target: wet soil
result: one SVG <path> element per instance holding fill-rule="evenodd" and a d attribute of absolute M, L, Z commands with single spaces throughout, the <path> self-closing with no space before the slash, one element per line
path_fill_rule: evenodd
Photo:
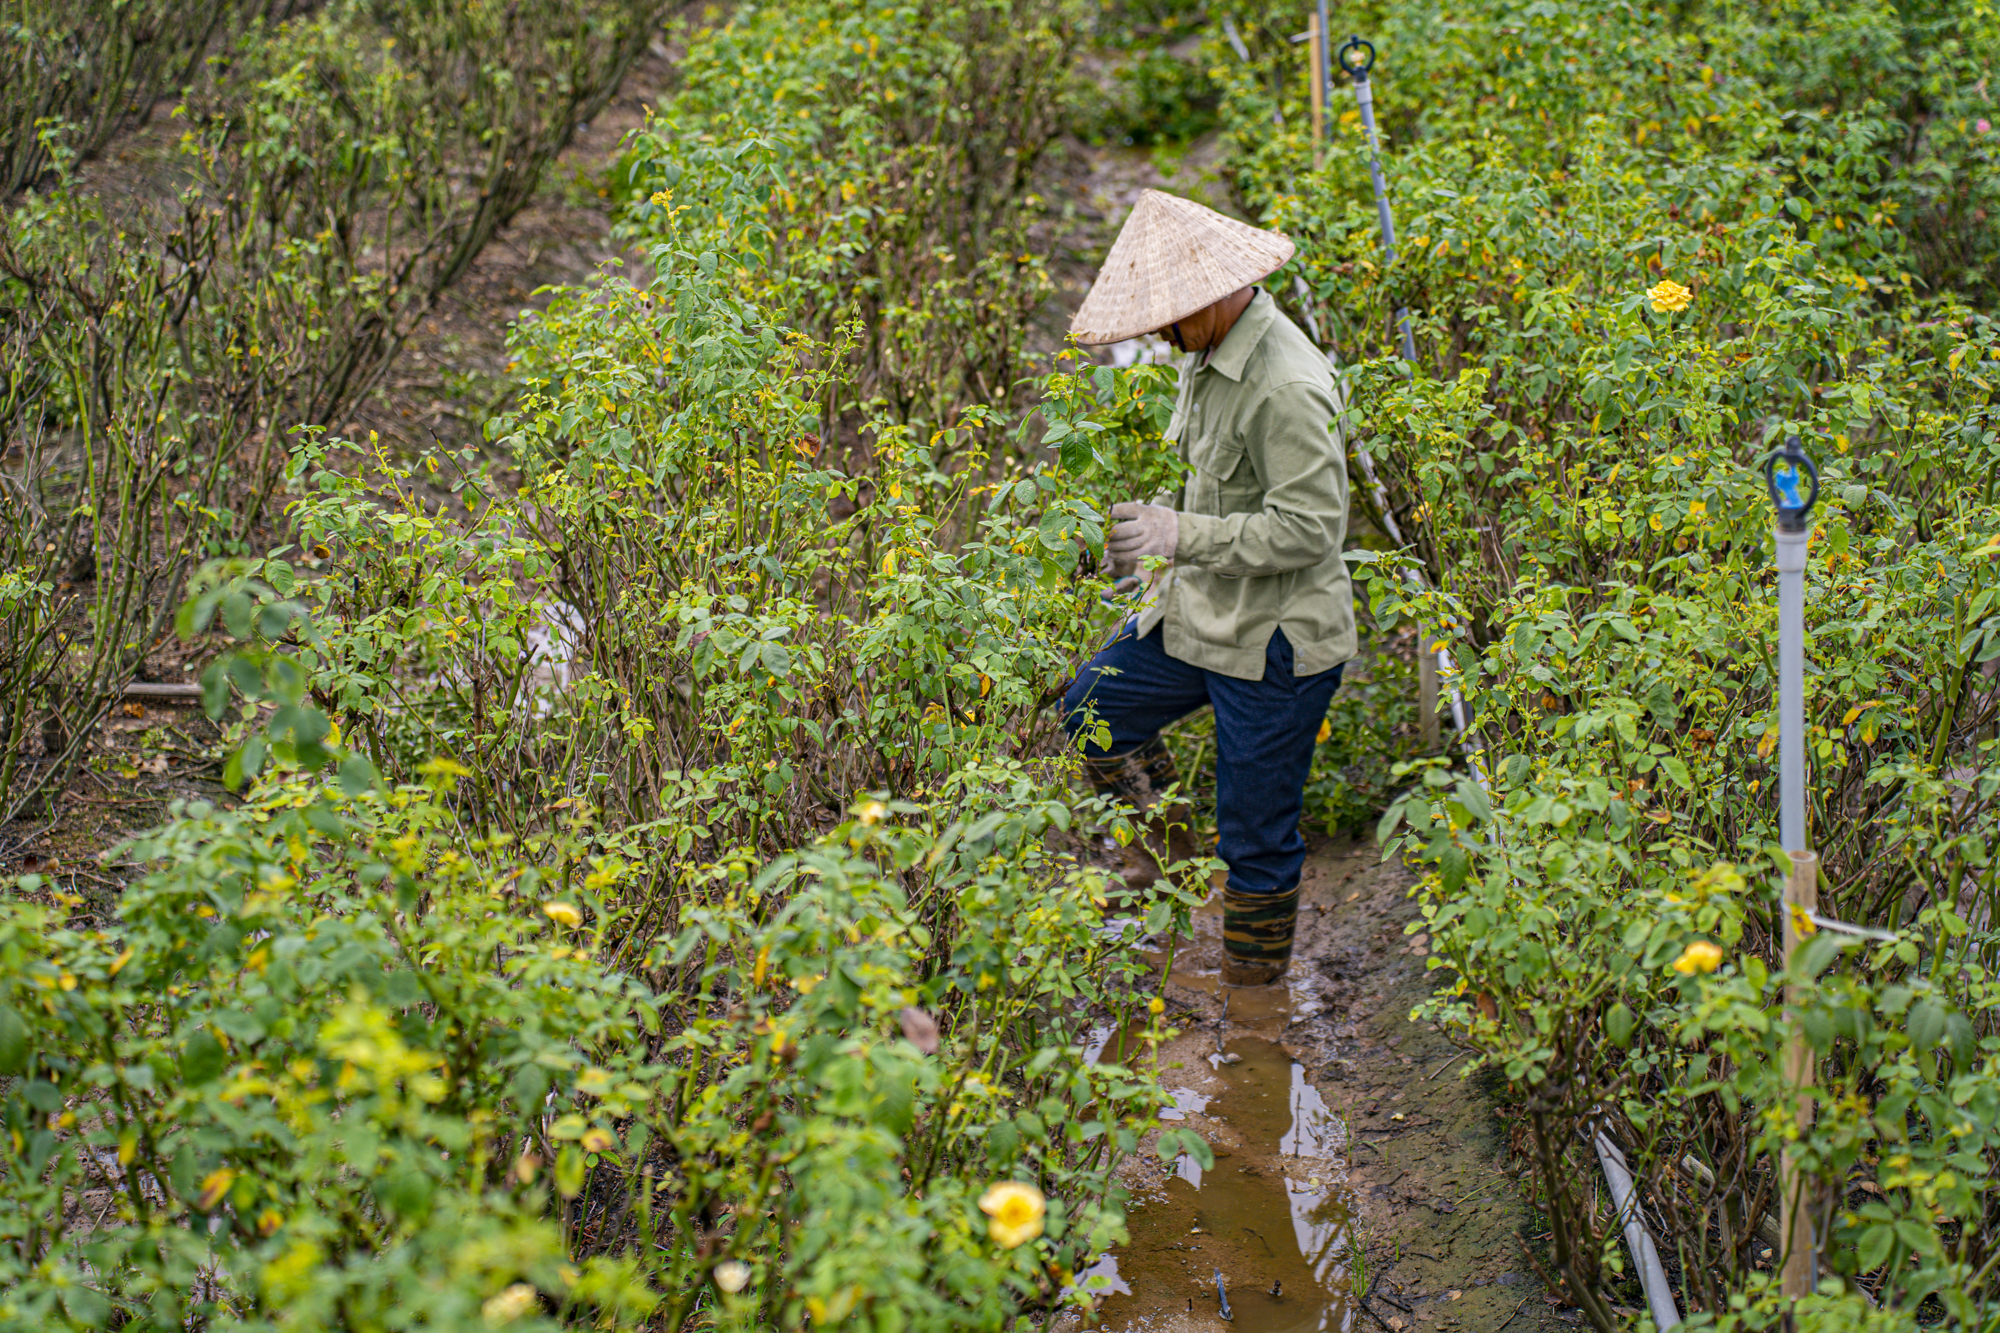
<path fill-rule="evenodd" d="M 1149 1149 L 1129 1163 L 1130 1240 L 1081 1279 L 1100 1295 L 1095 1326 L 1152 1333 L 1289 1333 L 1293 1330 L 1461 1330 L 1489 1333 L 1575 1328 L 1581 1316 L 1553 1305 L 1524 1255 L 1535 1237 L 1508 1162 L 1499 1105 L 1489 1080 L 1463 1076 L 1469 1057 L 1410 1015 L 1443 975 L 1427 969 L 1426 940 L 1404 933 L 1416 916 L 1407 872 L 1364 843 L 1321 843 L 1310 850 L 1302 887 L 1300 934 L 1291 974 L 1279 986 L 1251 989 L 1221 987 L 1219 901 L 1196 913 L 1193 938 L 1176 941 L 1165 995 L 1179 1036 L 1160 1050 L 1162 1083 L 1177 1099 L 1167 1122 L 1199 1130 L 1215 1154 L 1206 1172 L 1187 1157 L 1163 1166 Z M 1099 1058 L 1118 1058 L 1115 1036 Z"/>

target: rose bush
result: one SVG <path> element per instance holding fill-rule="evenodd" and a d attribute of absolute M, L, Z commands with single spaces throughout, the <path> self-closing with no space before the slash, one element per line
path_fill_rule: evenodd
<path fill-rule="evenodd" d="M 1380 254 L 1358 115 L 1336 95 L 1329 146 L 1314 164 L 1280 14 L 1240 16 L 1252 59 L 1212 43 L 1240 199 L 1302 242 L 1298 301 L 1348 362 L 1364 438 L 1411 545 L 1368 564 L 1377 620 L 1437 627 L 1475 711 L 1483 771 L 1417 763 L 1381 825 L 1386 838 L 1432 867 L 1420 895 L 1445 993 L 1428 1008 L 1506 1077 L 1518 1097 L 1516 1136 L 1549 1237 L 1537 1260 L 1604 1330 L 1640 1300 L 1615 1219 L 1598 1206 L 1591 1134 L 1608 1129 L 1643 1180 L 1644 1208 L 1691 1326 L 1767 1327 L 1780 1318 L 1771 1235 L 1780 1154 L 1803 1164 L 1822 1280 L 1813 1327 L 1977 1326 L 1991 1317 L 2000 1225 L 1988 1202 L 1997 1160 L 1978 1108 L 2000 1091 L 2000 1043 L 1991 985 L 1996 716 L 1992 482 L 1996 457 L 1990 229 L 1973 233 L 2000 179 L 1971 123 L 1986 103 L 1995 31 L 1973 6 L 1807 15 L 1790 6 L 1673 9 L 1476 5 L 1448 17 L 1392 3 L 1346 19 L 1384 53 L 1374 77 L 1402 246 L 1393 265 Z M 1775 798 L 1775 588 L 1762 458 L 1789 434 L 1804 439 L 1823 480 L 1807 575 L 1809 822 L 1822 862 L 1821 911 L 1881 936 L 1819 931 L 1795 959 L 1781 959 Z M 1783 1052 L 1803 1041 L 1817 1056 L 1813 1123 L 1797 1128 Z M 1418 365 L 1396 355 L 1391 312 L 1407 305 L 1418 317 Z M 1412 593 L 1401 568 L 1420 569 L 1435 592 Z"/>

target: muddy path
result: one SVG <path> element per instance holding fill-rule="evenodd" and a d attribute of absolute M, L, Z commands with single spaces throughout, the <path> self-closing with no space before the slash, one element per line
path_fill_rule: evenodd
<path fill-rule="evenodd" d="M 1178 1036 L 1160 1050 L 1162 1083 L 1177 1100 L 1169 1120 L 1200 1131 L 1215 1151 L 1207 1172 L 1185 1158 L 1166 1167 L 1148 1150 L 1129 1165 L 1131 1241 L 1096 1266 L 1097 1327 L 1108 1330 L 1288 1333 L 1292 1330 L 1457 1330 L 1518 1333 L 1579 1327 L 1581 1315 L 1552 1305 L 1523 1253 L 1535 1235 L 1505 1153 L 1505 1134 L 1491 1079 L 1463 1077 L 1468 1058 L 1436 1031 L 1408 1017 L 1436 983 L 1422 937 L 1404 934 L 1417 913 L 1406 895 L 1412 878 L 1366 843 L 1321 843 L 1311 848 L 1302 886 L 1301 930 L 1292 971 L 1283 985 L 1249 991 L 1219 987 L 1220 919 L 1217 901 L 1196 913 L 1193 940 L 1178 940 L 1165 995 Z M 1117 1058 L 1119 1038 L 1109 1033 L 1101 1059 Z"/>

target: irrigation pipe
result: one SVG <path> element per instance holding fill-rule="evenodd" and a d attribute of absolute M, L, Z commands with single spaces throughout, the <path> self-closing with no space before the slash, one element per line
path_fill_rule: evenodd
<path fill-rule="evenodd" d="M 1805 766 L 1803 718 L 1804 576 L 1809 536 L 1809 514 L 1819 494 L 1818 474 L 1795 436 L 1787 436 L 1786 443 L 1767 460 L 1766 475 L 1776 514 L 1775 539 L 1779 592 L 1780 838 L 1788 855 L 1808 848 L 1805 814 Z"/>
<path fill-rule="evenodd" d="M 1768 457 L 1764 472 L 1774 508 L 1775 559 L 1779 588 L 1780 837 L 1790 864 L 1781 892 L 1783 957 L 1790 966 L 1804 938 L 1799 919 L 1816 913 L 1818 858 L 1810 846 L 1806 818 L 1803 680 L 1804 668 L 1804 579 L 1812 509 L 1820 492 L 1818 473 L 1795 434 L 1788 433 L 1782 446 Z M 1811 1293 L 1816 1282 L 1818 1246 L 1806 1192 L 1807 1175 L 1793 1146 L 1779 1152 L 1780 1229 L 1783 1239 L 1779 1290 L 1793 1301 Z M 1816 1059 L 1810 1043 L 1796 1033 L 1788 1039 L 1784 1055 L 1784 1081 L 1793 1091 L 1792 1115 L 1802 1141 L 1812 1120 Z M 1798 983 L 1786 983 L 1786 1004 L 1796 1006 L 1801 998 Z"/>
<path fill-rule="evenodd" d="M 1369 74 L 1376 57 L 1374 46 L 1352 34 L 1338 52 L 1339 63 L 1351 78 L 1362 123 L 1368 138 L 1370 153 L 1369 166 L 1374 192 L 1385 263 L 1393 263 L 1395 256 L 1395 236 L 1393 218 L 1380 158 L 1378 133 Z M 1412 324 L 1408 307 L 1402 306 L 1396 310 L 1404 359 L 1415 369 L 1415 353 Z M 1321 22 L 1325 24 L 1326 0 L 1320 0 Z"/>
<path fill-rule="evenodd" d="M 1628 1248 L 1633 1256 L 1655 1325 L 1665 1333 L 1681 1324 L 1681 1316 L 1655 1245 L 1639 1213 L 1634 1183 L 1624 1157 L 1602 1128 L 1593 1128 L 1593 1145 L 1607 1181 Z"/>
<path fill-rule="evenodd" d="M 1374 46 L 1352 35 L 1338 51 L 1338 63 L 1351 77 L 1370 149 L 1370 172 L 1374 187 L 1384 263 L 1393 262 L 1395 255 L 1394 222 L 1379 154 L 1379 141 L 1368 75 L 1375 61 Z M 1484 758 L 1484 744 L 1471 725 L 1455 662 L 1441 643 L 1420 646 L 1420 652 L 1432 654 L 1439 680 L 1447 686 L 1453 723 L 1478 784 L 1490 796 L 1492 789 Z M 1408 545 L 1369 454 L 1363 449 L 1353 450 L 1390 540 L 1399 547 Z M 1412 327 L 1407 307 L 1397 311 L 1404 359 L 1415 373 L 1415 352 Z M 1327 42 L 1322 42 L 1322 67 L 1315 73 L 1324 80 L 1330 104 L 1332 62 L 1326 57 Z M 1403 573 L 1412 590 L 1420 594 L 1426 590 L 1426 581 L 1418 571 L 1406 568 Z M 1325 0 L 1320 0 L 1321 32 L 1328 32 Z"/>

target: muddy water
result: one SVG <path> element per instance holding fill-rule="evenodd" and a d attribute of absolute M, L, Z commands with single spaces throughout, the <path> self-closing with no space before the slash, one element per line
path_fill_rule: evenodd
<path fill-rule="evenodd" d="M 1215 1279 L 1220 1274 L 1234 1329 L 1257 1333 L 1345 1329 L 1351 1320 L 1349 1199 L 1343 1187 L 1345 1128 L 1332 1116 L 1298 1064 L 1274 1041 L 1245 1036 L 1209 1057 L 1206 1077 L 1185 1068 L 1169 1072 L 1167 1086 L 1177 1104 L 1164 1113 L 1170 1120 L 1201 1116 L 1216 1159 L 1206 1172 L 1184 1155 L 1157 1189 L 1136 1194 L 1130 1206 L 1130 1242 L 1100 1264 L 1103 1328 L 1160 1330 L 1221 1328 L 1224 1322 Z"/>
<path fill-rule="evenodd" d="M 1130 1196 L 1127 1241 L 1083 1278 L 1099 1298 L 1093 1316 L 1061 1319 L 1050 1333 L 1092 1328 L 1131 1333 L 1380 1329 L 1390 1333 L 1544 1333 L 1577 1328 L 1577 1315 L 1545 1301 L 1521 1250 L 1535 1238 L 1506 1171 L 1505 1138 L 1489 1090 L 1459 1078 L 1467 1061 L 1435 1030 L 1409 1020 L 1410 1011 L 1434 985 L 1423 937 L 1409 934 L 1408 875 L 1365 846 L 1319 844 L 1308 854 L 1298 948 L 1290 976 L 1278 986 L 1243 990 L 1219 985 L 1220 923 L 1213 906 L 1196 913 L 1193 934 L 1178 941 L 1163 991 L 1175 1036 L 1159 1048 L 1161 1082 L 1173 1099 L 1161 1120 L 1198 1131 L 1215 1153 L 1214 1167 L 1204 1171 L 1186 1158 L 1160 1165 L 1150 1146 L 1119 1168 Z M 1107 1028 L 1094 1034 L 1095 1058 L 1144 1063 L 1141 1044 Z M 1214 1280 L 1219 1269 L 1231 1317 L 1225 1323 Z"/>
<path fill-rule="evenodd" d="M 1275 1039 L 1311 1000 L 1283 984 L 1257 988 L 1222 988 L 1215 970 L 1173 971 L 1170 987 L 1214 998 L 1219 1018 L 1210 1039 L 1178 1042 L 1162 1081 L 1175 1103 L 1161 1112 L 1162 1121 L 1197 1124 L 1214 1151 L 1214 1164 L 1207 1171 L 1183 1154 L 1153 1190 L 1137 1190 L 1129 1207 L 1129 1242 L 1085 1274 L 1087 1284 L 1105 1296 L 1099 1312 L 1102 1328 L 1122 1330 L 1236 1329 L 1249 1333 L 1307 1333 L 1352 1326 L 1355 1248 L 1346 1180 L 1348 1135 L 1298 1061 Z M 1126 1034 L 1106 1031 L 1096 1055 L 1110 1061 L 1126 1053 Z"/>

